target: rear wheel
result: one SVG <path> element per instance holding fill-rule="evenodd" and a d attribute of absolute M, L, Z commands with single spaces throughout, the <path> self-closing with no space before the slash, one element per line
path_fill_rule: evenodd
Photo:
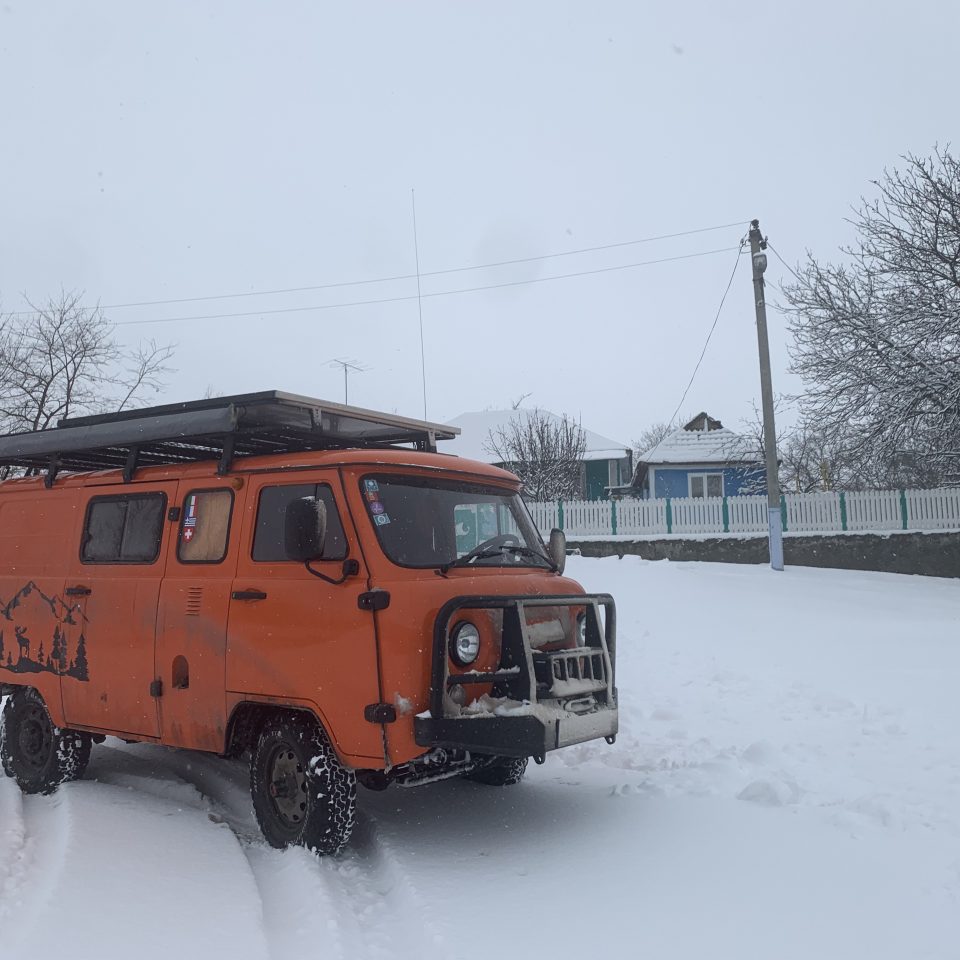
<path fill-rule="evenodd" d="M 272 846 L 282 848 L 293 845 L 303 845 L 321 854 L 336 854 L 347 843 L 355 822 L 356 774 L 342 766 L 319 726 L 310 717 L 288 714 L 268 722 L 261 733 L 251 760 L 251 793 L 258 822 L 265 837 Z"/>
<path fill-rule="evenodd" d="M 490 757 L 466 774 L 466 779 L 492 786 L 505 786 L 517 784 L 521 781 L 526 771 L 528 763 L 528 758 Z"/>
<path fill-rule="evenodd" d="M 14 779 L 25 793 L 51 793 L 61 784 L 81 777 L 88 763 L 91 747 L 90 734 L 62 729 L 55 726 L 39 693 L 32 689 L 19 689 L 9 697 L 4 705 L 0 730 L 0 759 L 5 773 Z"/>

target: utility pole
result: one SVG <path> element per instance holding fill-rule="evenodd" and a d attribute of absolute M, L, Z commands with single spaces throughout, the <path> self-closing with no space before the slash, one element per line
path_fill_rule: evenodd
<path fill-rule="evenodd" d="M 759 222 L 755 219 L 751 223 L 749 234 L 756 315 L 760 368 L 768 508 L 769 552 L 771 568 L 780 572 L 784 569 L 783 548 L 783 533 L 781 513 L 773 394 L 768 341 L 763 274 L 767 266 L 766 243 L 759 229 Z"/>

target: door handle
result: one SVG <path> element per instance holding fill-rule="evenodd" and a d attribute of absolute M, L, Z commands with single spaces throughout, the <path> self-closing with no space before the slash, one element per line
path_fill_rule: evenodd
<path fill-rule="evenodd" d="M 86 596 L 90 595 L 92 591 L 90 587 L 77 585 L 68 587 L 65 590 L 65 594 L 69 596 Z"/>
<path fill-rule="evenodd" d="M 235 600 L 260 600 L 268 598 L 266 592 L 255 590 L 242 590 L 232 592 L 231 597 Z"/>

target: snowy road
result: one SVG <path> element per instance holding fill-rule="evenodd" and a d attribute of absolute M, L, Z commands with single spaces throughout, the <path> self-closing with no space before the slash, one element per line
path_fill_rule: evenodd
<path fill-rule="evenodd" d="M 246 766 L 201 755 L 111 742 L 95 748 L 87 777 L 49 797 L 22 797 L 11 781 L 0 778 L 0 957 L 149 958 L 478 958 L 513 951 L 668 958 L 960 958 L 960 746 L 960 582 L 795 568 L 780 576 L 758 567 L 660 563 L 573 559 L 569 570 L 589 589 L 609 589 L 618 600 L 622 733 L 615 746 L 587 744 L 552 755 L 517 788 L 496 789 L 461 781 L 378 794 L 361 791 L 361 823 L 346 854 L 322 861 L 300 850 L 279 853 L 261 842 L 249 805 Z"/>

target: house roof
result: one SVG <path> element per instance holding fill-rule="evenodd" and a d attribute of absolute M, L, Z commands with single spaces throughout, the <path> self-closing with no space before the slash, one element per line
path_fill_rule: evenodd
<path fill-rule="evenodd" d="M 505 427 L 516 416 L 531 413 L 535 410 L 522 409 L 490 410 L 464 413 L 450 421 L 448 425 L 460 428 L 460 436 L 444 442 L 443 452 L 487 463 L 500 463 L 499 458 L 488 449 L 490 433 Z M 624 458 L 629 455 L 630 447 L 585 428 L 583 432 L 586 440 L 586 450 L 583 459 L 588 461 Z M 557 423 L 562 421 L 561 417 L 549 411 L 538 409 L 541 415 Z"/>
<path fill-rule="evenodd" d="M 762 461 L 762 454 L 754 441 L 727 428 L 708 430 L 692 430 L 681 428 L 670 433 L 654 446 L 640 454 L 637 464 L 659 465 L 666 464 L 755 463 Z"/>

